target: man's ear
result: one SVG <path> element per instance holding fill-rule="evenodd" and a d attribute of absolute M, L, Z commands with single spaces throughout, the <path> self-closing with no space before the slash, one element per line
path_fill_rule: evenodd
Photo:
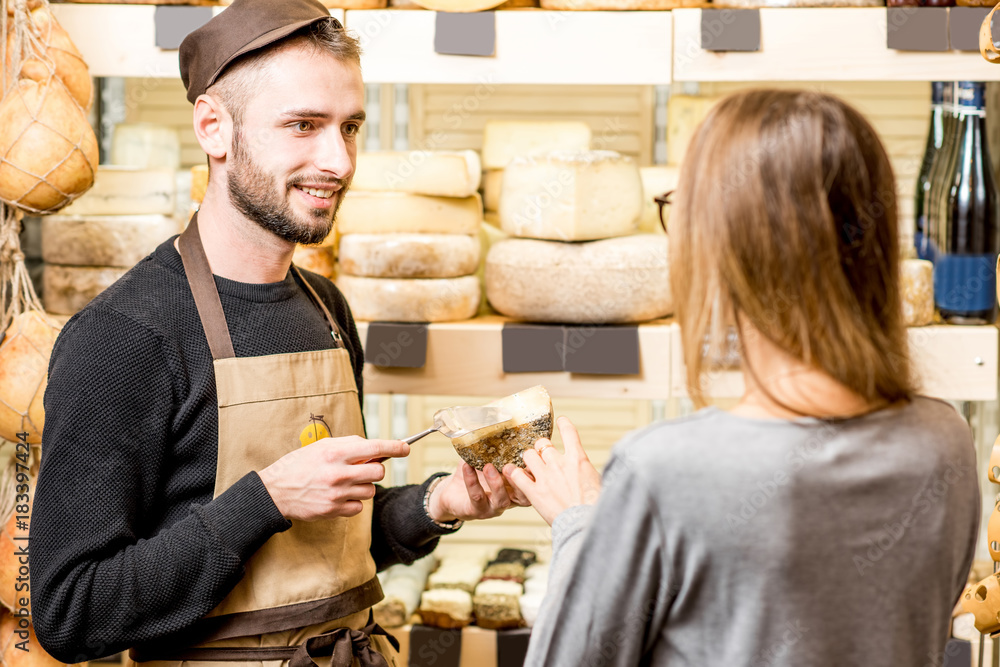
<path fill-rule="evenodd" d="M 232 144 L 232 118 L 217 98 L 202 93 L 196 100 L 194 106 L 193 123 L 196 136 L 201 147 L 209 157 L 222 160 L 226 157 Z"/>

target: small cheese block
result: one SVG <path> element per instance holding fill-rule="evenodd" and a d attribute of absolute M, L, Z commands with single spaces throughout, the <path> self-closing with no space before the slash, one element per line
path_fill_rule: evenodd
<path fill-rule="evenodd" d="M 480 185 L 482 168 L 476 151 L 467 150 L 458 152 L 444 151 L 376 151 L 359 153 L 351 188 L 357 190 L 400 192 L 437 196 L 464 198 L 477 193 Z"/>
<path fill-rule="evenodd" d="M 915 259 L 906 259 L 901 262 L 901 285 L 904 319 L 906 326 L 924 326 L 932 323 L 934 318 L 933 265 L 931 261 Z"/>
<path fill-rule="evenodd" d="M 622 238 L 574 244 L 523 239 L 510 239 L 494 243 L 486 259 L 486 293 L 492 307 L 504 315 L 527 321 L 585 324 L 632 323 L 664 317 L 673 311 L 668 265 L 668 243 L 666 235 L 641 234 Z"/>
<path fill-rule="evenodd" d="M 669 10 L 694 4 L 688 0 L 559 0 L 541 0 L 540 4 L 543 9 L 559 11 L 597 11 L 620 10 Z"/>
<path fill-rule="evenodd" d="M 427 585 L 429 589 L 455 589 L 472 593 L 480 580 L 483 572 L 483 564 L 475 560 L 448 559 L 443 561 L 437 571 L 429 575 Z"/>
<path fill-rule="evenodd" d="M 495 561 L 488 564 L 483 574 L 483 580 L 504 580 L 522 583 L 525 577 L 525 565 L 521 562 L 505 562 Z"/>
<path fill-rule="evenodd" d="M 588 151 L 580 153 L 557 152 L 537 157 L 516 159 L 505 169 L 499 210 L 502 228 L 508 233 L 517 237 L 570 241 L 594 240 L 634 233 L 642 210 L 642 183 L 638 167 L 631 159 L 612 151 Z"/>
<path fill-rule="evenodd" d="M 499 210 L 499 206 L 502 187 L 503 175 L 503 169 L 487 169 L 483 174 L 483 199 L 485 212 L 494 212 Z"/>
<path fill-rule="evenodd" d="M 531 592 L 533 593 L 526 592 L 518 601 L 521 614 L 525 625 L 530 628 L 534 625 L 538 617 L 542 603 L 544 599 L 544 593 Z"/>
<path fill-rule="evenodd" d="M 76 215 L 142 215 L 149 214 L 170 215 L 174 214 L 176 184 L 174 171 L 170 169 L 140 169 L 102 165 L 98 169 L 93 187 L 60 212 L 63 216 Z"/>
<path fill-rule="evenodd" d="M 503 169 L 515 158 L 541 155 L 555 151 L 581 152 L 589 149 L 592 136 L 591 128 L 585 123 L 578 121 L 512 121 L 488 120 L 484 127 L 484 132 L 482 160 L 484 168 L 488 170 Z"/>
<path fill-rule="evenodd" d="M 673 95 L 669 98 L 668 105 L 667 140 L 668 163 L 674 165 L 681 165 L 688 146 L 698 126 L 719 98 L 715 97 L 703 97 L 683 95 Z"/>
<path fill-rule="evenodd" d="M 480 284 L 475 276 L 435 279 L 404 279 L 376 278 L 340 275 L 337 280 L 337 284 L 350 305 L 355 319 L 363 321 L 412 322 L 438 322 L 464 320 L 475 317 L 480 301 Z"/>
<path fill-rule="evenodd" d="M 192 202 L 200 203 L 204 201 L 205 194 L 207 190 L 209 179 L 209 169 L 207 164 L 200 164 L 191 168 L 191 198 Z"/>
<path fill-rule="evenodd" d="M 654 198 L 676 188 L 679 178 L 679 168 L 671 166 L 650 166 L 639 169 L 643 186 L 643 211 L 639 224 L 639 231 L 646 233 L 663 233 L 659 216 L 659 207 Z M 669 221 L 670 206 L 665 206 L 664 211 L 664 221 Z"/>
<path fill-rule="evenodd" d="M 481 471 L 489 462 L 500 472 L 507 463 L 525 467 L 522 457 L 523 451 L 532 448 L 538 439 L 551 437 L 554 420 L 550 396 L 543 386 L 537 385 L 488 404 L 489 407 L 498 407 L 512 416 L 509 421 L 452 439 L 452 444 L 458 454 L 470 465 Z"/>
<path fill-rule="evenodd" d="M 155 250 L 162 242 L 181 231 L 175 217 L 160 215 L 114 216 L 72 216 L 57 215 L 43 217 L 41 227 L 42 257 L 45 262 L 52 264 L 84 266 L 131 267 Z"/>
<path fill-rule="evenodd" d="M 341 239 L 339 249 L 339 259 L 341 270 L 348 275 L 386 278 L 450 278 L 473 274 L 479 266 L 481 243 L 477 236 L 448 234 L 346 234 Z"/>
<path fill-rule="evenodd" d="M 398 627 L 406 624 L 419 606 L 421 595 L 425 587 L 429 571 L 429 566 L 437 562 L 432 555 L 417 561 L 409 566 L 398 564 L 381 573 L 379 577 L 385 597 L 373 607 L 375 621 L 384 627 Z"/>
<path fill-rule="evenodd" d="M 335 229 L 341 235 L 356 233 L 374 234 L 399 233 L 431 233 L 476 234 L 483 217 L 482 202 L 478 193 L 470 197 L 460 198 L 426 196 L 401 193 L 356 191 L 352 189 L 345 197 L 337 213 Z"/>
<path fill-rule="evenodd" d="M 43 272 L 43 301 L 47 312 L 68 315 L 75 314 L 100 293 L 115 282 L 129 270 L 119 267 L 82 267 L 45 264 Z"/>
<path fill-rule="evenodd" d="M 474 612 L 477 625 L 487 629 L 498 629 L 515 628 L 521 626 L 521 615 L 519 605 L 519 599 L 523 593 L 522 585 L 511 581 L 487 580 L 482 582 L 476 587 L 473 597 Z"/>
<path fill-rule="evenodd" d="M 462 590 L 432 589 L 423 593 L 419 610 L 423 624 L 446 629 L 460 628 L 472 623 L 473 607 L 472 596 L 469 592 Z"/>
<path fill-rule="evenodd" d="M 329 246 L 311 246 L 297 245 L 293 255 L 293 263 L 302 268 L 330 279 L 334 281 L 336 274 L 336 263 L 334 249 Z"/>
<path fill-rule="evenodd" d="M 111 145 L 111 164 L 146 169 L 156 169 L 163 168 L 177 171 L 181 165 L 181 143 L 178 130 L 173 127 L 151 123 L 120 123 L 114 127 Z"/>
<path fill-rule="evenodd" d="M 504 548 L 499 551 L 493 563 L 520 563 L 526 568 L 536 563 L 537 559 L 537 553 L 529 550 L 509 548 Z"/>

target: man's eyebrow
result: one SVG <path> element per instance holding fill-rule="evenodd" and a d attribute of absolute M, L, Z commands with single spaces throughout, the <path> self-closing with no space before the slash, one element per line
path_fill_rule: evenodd
<path fill-rule="evenodd" d="M 299 108 L 287 110 L 281 113 L 282 118 L 299 119 L 314 119 L 329 120 L 333 117 L 330 113 L 306 108 Z M 362 110 L 350 115 L 347 119 L 349 121 L 355 121 L 364 122 L 366 119 L 366 112 Z"/>

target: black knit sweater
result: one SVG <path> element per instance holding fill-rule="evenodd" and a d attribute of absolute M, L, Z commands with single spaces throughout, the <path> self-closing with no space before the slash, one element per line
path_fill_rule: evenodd
<path fill-rule="evenodd" d="M 60 334 L 50 361 L 42 462 L 30 525 L 30 577 L 32 612 L 39 643 L 56 658 L 67 663 L 108 655 L 186 628 L 216 606 L 241 578 L 248 558 L 271 536 L 292 526 L 277 509 L 256 473 L 250 473 L 213 501 L 218 433 L 216 390 L 211 355 L 173 240 L 166 242 L 70 320 Z M 331 348 L 333 341 L 322 315 L 290 274 L 279 284 L 246 284 L 215 277 L 237 357 L 260 356 Z M 428 554 L 444 532 L 431 522 L 421 507 L 425 485 L 379 489 L 375 498 L 371 552 L 379 569 Z M 341 325 L 361 395 L 363 358 L 358 334 L 343 296 L 329 280 L 303 272 Z"/>

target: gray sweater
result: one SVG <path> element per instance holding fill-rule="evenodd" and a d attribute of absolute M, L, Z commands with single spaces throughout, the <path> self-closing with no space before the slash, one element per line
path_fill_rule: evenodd
<path fill-rule="evenodd" d="M 552 667 L 630 665 L 788 667 L 940 665 L 952 610 L 962 591 L 973 557 L 981 509 L 975 453 L 968 424 L 946 403 L 922 397 L 905 406 L 843 421 L 751 419 L 708 408 L 688 418 L 656 424 L 634 433 L 617 445 L 604 474 L 602 495 L 596 507 L 575 507 L 560 514 L 553 526 L 553 559 L 550 588 L 533 632 L 526 665 Z"/>

